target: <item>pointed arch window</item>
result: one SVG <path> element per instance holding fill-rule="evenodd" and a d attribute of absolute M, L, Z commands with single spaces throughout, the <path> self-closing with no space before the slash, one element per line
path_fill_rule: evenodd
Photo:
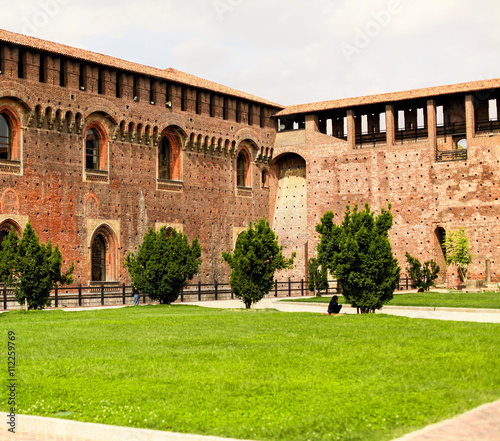
<path fill-rule="evenodd" d="M 90 278 L 91 282 L 110 282 L 118 280 L 119 275 L 118 256 L 119 243 L 116 235 L 112 228 L 108 225 L 100 225 L 91 237 L 89 244 L 89 261 Z"/>
<path fill-rule="evenodd" d="M 12 229 L 20 239 L 22 236 L 22 229 L 20 225 L 15 222 L 11 220 L 5 220 L 7 221 L 3 221 L 0 225 L 0 251 L 4 250 L 3 249 L 3 242 L 7 237 L 11 231 Z"/>
<path fill-rule="evenodd" d="M 251 186 L 250 181 L 250 173 L 249 166 L 250 162 L 246 153 L 243 149 L 238 155 L 237 160 L 236 167 L 237 177 L 236 175 L 237 181 L 237 187 L 245 187 L 247 188 Z"/>
<path fill-rule="evenodd" d="M 92 281 L 106 281 L 106 243 L 105 239 L 102 234 L 98 234 L 95 238 L 92 244 Z"/>
<path fill-rule="evenodd" d="M 12 131 L 11 126 L 9 122 L 6 117 L 2 114 L 0 114 L 0 159 L 11 160 L 12 154 Z"/>
<path fill-rule="evenodd" d="M 159 179 L 168 180 L 172 180 L 171 165 L 171 161 L 172 147 L 170 141 L 167 137 L 163 137 L 160 147 L 159 152 Z"/>
<path fill-rule="evenodd" d="M 181 129 L 175 126 L 169 126 L 161 132 L 161 135 L 157 153 L 157 186 L 158 190 L 175 191 L 182 191 L 183 187 L 182 177 L 181 156 L 182 147 L 186 139 L 186 136 Z"/>
<path fill-rule="evenodd" d="M 88 130 L 86 137 L 86 170 L 100 170 L 100 141 L 98 133 L 93 127 L 92 129 Z"/>

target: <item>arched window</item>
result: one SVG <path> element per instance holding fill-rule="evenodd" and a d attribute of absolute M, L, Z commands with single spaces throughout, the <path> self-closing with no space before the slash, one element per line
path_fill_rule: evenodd
<path fill-rule="evenodd" d="M 119 246 L 116 234 L 112 228 L 106 224 L 102 224 L 95 230 L 90 239 L 89 246 L 89 262 L 90 278 L 92 282 L 108 282 L 118 280 L 119 276 L 118 252 Z"/>
<path fill-rule="evenodd" d="M 269 174 L 267 170 L 263 170 L 262 173 L 261 178 L 262 182 L 262 187 L 265 188 L 269 188 Z"/>
<path fill-rule="evenodd" d="M 3 242 L 10 232 L 12 229 L 19 236 L 17 237 L 22 237 L 22 230 L 20 226 L 15 222 L 11 220 L 6 220 L 0 224 L 0 252 L 3 248 L 3 245 L 2 247 Z"/>
<path fill-rule="evenodd" d="M 0 159 L 11 160 L 12 148 L 11 130 L 11 126 L 9 122 L 2 113 L 0 115 Z"/>
<path fill-rule="evenodd" d="M 237 171 L 237 187 L 250 187 L 249 161 L 247 156 L 243 150 L 238 154 L 236 167 Z"/>
<path fill-rule="evenodd" d="M 92 243 L 91 251 L 92 257 L 92 281 L 106 281 L 106 241 L 102 234 L 97 234 Z"/>
<path fill-rule="evenodd" d="M 179 182 L 182 180 L 181 167 L 181 157 L 182 145 L 184 145 L 185 137 L 186 136 L 180 128 L 176 126 L 170 126 L 161 131 L 161 141 L 158 148 L 158 179 Z"/>
<path fill-rule="evenodd" d="M 0 251 L 4 250 L 3 249 L 3 241 L 5 240 L 9 233 L 9 231 L 5 228 L 0 231 Z"/>
<path fill-rule="evenodd" d="M 172 178 L 171 173 L 171 166 L 170 162 L 171 156 L 171 151 L 172 151 L 170 142 L 167 137 L 163 137 L 160 147 L 159 152 L 159 179 L 169 180 Z"/>
<path fill-rule="evenodd" d="M 98 132 L 93 128 L 87 131 L 86 140 L 86 170 L 100 170 L 100 141 Z"/>

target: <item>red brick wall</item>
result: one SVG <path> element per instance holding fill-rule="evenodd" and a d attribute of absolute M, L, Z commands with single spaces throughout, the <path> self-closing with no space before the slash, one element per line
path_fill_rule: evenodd
<path fill-rule="evenodd" d="M 136 249 L 148 227 L 163 224 L 182 225 L 183 231 L 192 240 L 198 235 L 203 248 L 203 264 L 199 277 L 200 281 L 227 280 L 228 270 L 224 264 L 219 263 L 221 252 L 232 250 L 234 227 L 247 227 L 250 221 L 255 222 L 269 212 L 269 190 L 261 188 L 261 170 L 266 167 L 267 158 L 259 157 L 259 151 L 272 148 L 275 135 L 272 121 L 267 119 L 265 128 L 260 128 L 260 120 L 251 126 L 236 122 L 229 111 L 229 120 L 224 120 L 220 111 L 211 119 L 209 105 L 203 106 L 201 115 L 188 103 L 189 112 L 180 111 L 180 102 L 172 95 L 173 108 L 166 108 L 164 99 L 157 99 L 153 106 L 149 100 L 149 79 L 138 81 L 139 101 L 134 103 L 131 95 L 132 77 L 124 75 L 123 98 L 116 98 L 115 74 L 104 74 L 103 94 L 97 94 L 97 68 L 87 67 L 88 78 L 85 92 L 79 89 L 78 74 L 79 68 L 71 61 L 67 87 L 60 87 L 58 71 L 49 75 L 50 83 L 40 83 L 36 57 L 27 57 L 30 61 L 26 79 L 17 78 L 17 48 L 9 52 L 3 59 L 4 71 L 0 78 L 0 108 L 5 105 L 17 114 L 22 122 L 21 173 L 9 172 L 0 166 L 0 195 L 11 189 L 17 194 L 20 206 L 8 202 L 14 193 L 7 192 L 0 219 L 28 217 L 42 242 L 52 241 L 59 244 L 66 266 L 72 261 L 76 264 L 75 282 L 87 284 L 90 277 L 89 240 L 97 225 L 108 222 L 117 235 L 118 253 L 115 278 L 122 282 L 129 282 L 121 263 L 128 252 Z M 171 191 L 157 189 L 158 136 L 169 127 L 174 127 L 184 134 L 180 152 L 180 172 L 182 184 L 173 185 Z M 85 170 L 85 135 L 87 126 L 98 121 L 109 139 L 104 182 L 91 181 Z M 252 190 L 239 197 L 236 190 L 236 152 L 243 140 L 251 151 Z M 208 145 L 190 146 L 191 135 L 208 140 Z M 52 69 L 60 65 L 47 59 L 47 66 Z M 174 96 L 181 89 L 172 85 Z"/>

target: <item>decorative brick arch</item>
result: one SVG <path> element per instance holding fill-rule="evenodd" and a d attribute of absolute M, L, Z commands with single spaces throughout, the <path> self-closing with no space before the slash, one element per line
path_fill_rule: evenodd
<path fill-rule="evenodd" d="M 159 126 L 162 127 L 168 127 L 173 126 L 178 128 L 184 135 L 187 139 L 188 125 L 188 123 L 186 119 L 179 115 L 174 114 L 170 114 L 172 115 L 167 116 L 164 120 L 160 122 Z"/>
<path fill-rule="evenodd" d="M 285 155 L 290 154 L 295 154 L 302 157 L 307 164 L 309 157 L 303 153 L 306 153 L 301 148 L 286 146 L 288 147 L 272 149 L 271 148 L 270 155 L 272 158 L 271 164 L 269 165 L 275 165 L 279 160 L 279 159 Z"/>
<path fill-rule="evenodd" d="M 256 146 L 260 145 L 261 143 L 257 134 L 257 133 L 252 130 L 248 128 L 244 128 L 240 130 L 235 134 L 235 138 L 238 143 L 240 143 L 246 140 L 251 142 L 252 143 Z"/>
<path fill-rule="evenodd" d="M 34 94 L 18 82 L 14 81 L 7 80 L 7 81 L 2 80 L 2 87 L 0 90 L 0 98 L 10 98 L 17 102 L 19 102 L 25 106 L 28 111 L 30 111 L 34 108 L 36 104 L 35 100 L 31 98 Z"/>
<path fill-rule="evenodd" d="M 11 188 L 7 188 L 3 193 L 1 197 L 0 204 L 0 210 L 2 214 L 18 215 L 20 206 L 18 194 L 15 190 Z"/>
<path fill-rule="evenodd" d="M 91 194 L 87 195 L 84 205 L 85 209 L 85 217 L 91 219 L 97 219 L 99 216 L 99 199 L 95 195 L 91 193 Z"/>
<path fill-rule="evenodd" d="M 87 109 L 86 110 L 83 115 L 86 120 L 91 119 L 96 115 L 100 115 L 103 117 L 108 118 L 113 125 L 118 125 L 118 121 L 117 116 L 121 113 L 118 107 L 106 100 L 106 105 L 100 105 L 92 106 Z"/>
<path fill-rule="evenodd" d="M 89 243 L 89 271 L 90 275 L 89 280 L 96 282 L 117 281 L 119 277 L 118 262 L 119 262 L 118 253 L 118 240 L 116 234 L 110 225 L 103 223 L 94 230 Z"/>
<path fill-rule="evenodd" d="M 0 232 L 10 232 L 11 228 L 12 230 L 13 228 L 17 235 L 21 238 L 23 233 L 23 230 L 20 224 L 13 219 L 7 218 L 0 222 Z"/>

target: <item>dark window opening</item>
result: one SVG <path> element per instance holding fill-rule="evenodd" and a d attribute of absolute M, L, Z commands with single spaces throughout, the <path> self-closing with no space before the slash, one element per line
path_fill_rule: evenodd
<path fill-rule="evenodd" d="M 166 85 L 165 90 L 166 88 L 165 97 L 165 102 L 167 106 L 167 107 L 171 107 L 172 103 L 171 102 L 171 91 L 172 85 L 168 83 L 166 83 Z"/>
<path fill-rule="evenodd" d="M 171 178 L 170 155 L 171 157 L 171 145 L 169 140 L 167 137 L 163 137 L 159 152 L 159 179 L 170 180 Z"/>
<path fill-rule="evenodd" d="M 24 50 L 20 49 L 19 48 L 18 55 L 18 78 L 25 78 L 25 72 L 26 53 Z"/>
<path fill-rule="evenodd" d="M 201 93 L 202 92 L 198 91 L 196 93 L 196 112 L 197 114 L 201 114 L 202 112 L 202 102 Z"/>
<path fill-rule="evenodd" d="M 67 77 L 68 61 L 63 59 L 60 59 L 60 61 L 59 82 L 61 87 L 67 87 Z"/>
<path fill-rule="evenodd" d="M 98 71 L 98 94 L 104 94 L 104 83 L 105 79 L 104 70 L 101 68 L 99 68 Z"/>
<path fill-rule="evenodd" d="M 182 111 L 186 111 L 187 105 L 187 89 L 184 87 L 182 87 L 181 92 L 181 109 Z"/>
<path fill-rule="evenodd" d="M 4 116 L 5 115 L 0 114 L 0 159 L 7 160 L 11 160 L 11 129 L 10 125 L 8 121 Z"/>
<path fill-rule="evenodd" d="M 241 109 L 242 103 L 239 101 L 238 100 L 236 107 L 236 122 L 241 122 Z"/>
<path fill-rule="evenodd" d="M 210 95 L 210 117 L 215 117 L 216 113 L 215 109 L 216 105 L 216 98 L 214 95 Z"/>
<path fill-rule="evenodd" d="M 240 187 L 246 187 L 247 185 L 246 179 L 247 181 L 246 162 L 245 156 L 242 152 L 238 155 L 237 162 L 237 186 Z"/>
<path fill-rule="evenodd" d="M 106 242 L 104 237 L 100 233 L 94 239 L 91 250 L 92 258 L 92 281 L 106 281 Z"/>
<path fill-rule="evenodd" d="M 79 71 L 79 86 L 80 90 L 85 90 L 86 88 L 86 68 L 85 64 L 81 63 L 80 62 Z"/>
<path fill-rule="evenodd" d="M 150 104 L 153 105 L 156 103 L 156 90 L 157 84 L 155 80 L 154 79 L 150 79 L 150 91 L 149 96 Z"/>
<path fill-rule="evenodd" d="M 44 83 L 47 81 L 47 74 L 46 76 L 47 70 L 47 58 L 45 55 L 41 54 L 40 55 L 39 74 L 39 82 Z"/>
<path fill-rule="evenodd" d="M 4 250 L 3 249 L 3 242 L 7 237 L 9 233 L 9 230 L 4 228 L 0 232 L 0 251 Z"/>
<path fill-rule="evenodd" d="M 137 102 L 138 100 L 139 102 L 139 78 L 136 76 L 134 76 L 133 81 L 133 100 Z"/>
<path fill-rule="evenodd" d="M 121 98 L 122 96 L 122 91 L 123 77 L 122 73 L 118 72 L 116 72 L 116 98 Z"/>
<path fill-rule="evenodd" d="M 0 46 L 0 74 L 3 74 L 4 72 L 4 64 L 5 50 L 6 50 L 4 46 Z"/>
<path fill-rule="evenodd" d="M 224 98 L 223 107 L 223 118 L 224 120 L 228 120 L 228 112 L 229 102 L 228 98 Z"/>
<path fill-rule="evenodd" d="M 87 132 L 86 141 L 86 170 L 100 170 L 99 157 L 100 150 L 99 139 L 98 134 L 95 129 L 91 129 Z"/>

